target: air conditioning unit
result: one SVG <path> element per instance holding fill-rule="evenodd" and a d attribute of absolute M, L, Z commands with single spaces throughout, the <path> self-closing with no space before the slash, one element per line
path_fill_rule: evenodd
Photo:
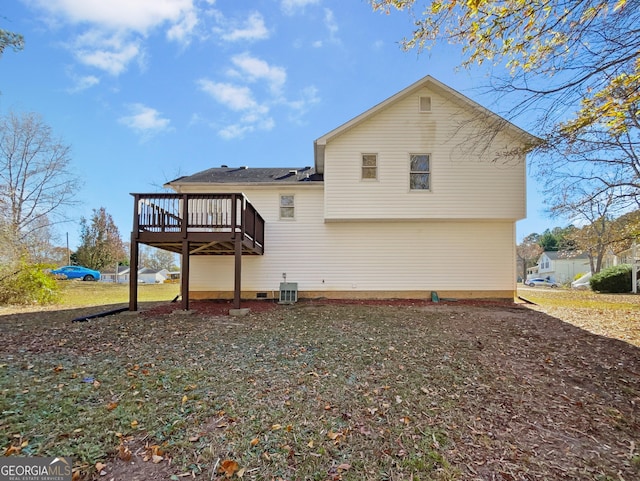
<path fill-rule="evenodd" d="M 284 282 L 280 284 L 279 297 L 279 304 L 292 304 L 297 302 L 298 294 L 298 283 Z"/>

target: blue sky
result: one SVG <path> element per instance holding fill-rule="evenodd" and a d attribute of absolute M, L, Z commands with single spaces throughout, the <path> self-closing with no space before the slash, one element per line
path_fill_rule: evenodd
<path fill-rule="evenodd" d="M 429 74 L 499 114 L 507 107 L 497 99 L 481 93 L 488 82 L 486 69 L 467 71 L 455 69 L 461 59 L 458 48 L 444 44 L 428 53 L 404 52 L 398 43 L 413 30 L 410 17 L 405 12 L 378 13 L 364 0 L 8 0 L 0 9 L 0 27 L 24 34 L 26 46 L 22 52 L 6 51 L 0 60 L 0 112 L 37 112 L 64 142 L 72 147 L 72 164 L 83 181 L 78 207 L 68 214 L 75 220 L 59 228 L 61 246 L 68 232 L 72 249 L 78 246 L 80 216 L 89 218 L 94 208 L 104 207 L 113 217 L 125 241 L 130 237 L 133 205 L 131 192 L 157 192 L 165 181 L 220 165 L 260 167 L 300 167 L 313 164 L 313 140 Z M 528 219 L 518 222 L 518 238 L 559 224 L 544 217 L 538 184 L 530 177 L 528 184 Z"/>

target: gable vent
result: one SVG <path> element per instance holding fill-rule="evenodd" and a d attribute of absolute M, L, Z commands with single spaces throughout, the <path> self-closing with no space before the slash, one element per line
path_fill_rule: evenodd
<path fill-rule="evenodd" d="M 421 96 L 419 99 L 419 111 L 422 112 L 431 112 L 431 97 L 425 96 Z"/>

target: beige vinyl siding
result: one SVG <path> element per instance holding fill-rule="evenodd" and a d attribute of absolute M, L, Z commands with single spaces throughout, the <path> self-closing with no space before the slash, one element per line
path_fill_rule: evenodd
<path fill-rule="evenodd" d="M 525 163 L 523 158 L 519 161 L 494 161 L 497 154 L 519 145 L 505 134 L 498 134 L 486 152 L 483 143 L 488 136 L 479 130 L 477 123 L 471 123 L 473 112 L 427 88 L 423 88 L 391 105 L 356 126 L 329 140 L 325 148 L 325 205 L 324 216 L 327 221 L 357 219 L 365 220 L 414 219 L 492 219 L 517 220 L 525 217 Z M 409 186 L 409 155 L 418 153 L 430 154 L 431 185 L 429 191 L 410 191 Z M 378 156 L 378 182 L 361 182 L 361 152 L 376 152 Z M 419 113 L 419 96 L 429 96 L 433 100 L 430 114 Z"/>
<path fill-rule="evenodd" d="M 242 189 L 266 221 L 265 256 L 244 256 L 242 260 L 242 291 L 277 292 L 284 272 L 289 282 L 297 282 L 301 292 L 350 292 L 357 298 L 359 291 L 467 291 L 514 291 L 515 285 L 514 222 L 424 221 L 403 221 L 384 224 L 377 222 L 324 223 L 322 217 L 323 190 L 314 186 L 302 186 L 285 191 L 296 195 L 296 220 L 278 220 L 280 188 L 262 187 Z M 192 256 L 191 261 L 190 291 L 231 291 L 233 287 L 234 256 Z M 240 191 L 237 186 L 228 191 Z"/>

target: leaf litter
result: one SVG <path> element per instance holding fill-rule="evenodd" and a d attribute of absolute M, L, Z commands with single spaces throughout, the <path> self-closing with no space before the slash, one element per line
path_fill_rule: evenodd
<path fill-rule="evenodd" d="M 640 358 L 637 310 L 630 309 L 632 321 L 614 320 L 617 312 L 559 307 L 551 309 L 487 303 L 434 303 L 418 301 L 326 302 L 279 306 L 268 303 L 256 304 L 250 316 L 229 319 L 216 303 L 195 303 L 192 316 L 174 315 L 164 307 L 135 316 L 119 315 L 85 324 L 69 324 L 69 313 L 45 312 L 0 316 L 5 342 L 0 346 L 1 449 L 12 455 L 74 455 L 78 479 L 149 480 L 189 478 L 271 480 L 548 480 L 628 480 L 640 478 Z M 86 376 L 94 378 L 99 384 L 81 382 Z"/>

